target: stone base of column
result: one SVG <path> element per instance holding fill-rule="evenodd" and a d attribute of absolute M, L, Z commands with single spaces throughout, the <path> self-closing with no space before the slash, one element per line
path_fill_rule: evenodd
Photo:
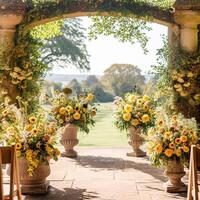
<path fill-rule="evenodd" d="M 127 156 L 132 157 L 145 157 L 146 155 L 146 153 L 139 149 L 137 151 L 133 151 L 126 154 Z"/>
<path fill-rule="evenodd" d="M 165 183 L 164 183 L 163 187 L 164 187 L 165 192 L 172 193 L 180 193 L 188 191 L 187 190 L 187 186 L 183 183 L 179 185 L 174 185 L 170 183 L 170 181 L 169 181 Z"/>
<path fill-rule="evenodd" d="M 72 150 L 68 150 L 61 153 L 62 158 L 63 157 L 75 158 L 79 155 L 78 154 L 75 150 L 71 149 Z"/>

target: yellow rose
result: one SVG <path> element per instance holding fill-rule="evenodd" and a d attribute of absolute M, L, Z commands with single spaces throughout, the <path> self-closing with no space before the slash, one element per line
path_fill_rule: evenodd
<path fill-rule="evenodd" d="M 183 149 L 184 152 L 187 153 L 190 151 L 189 147 L 188 146 L 184 146 Z"/>
<path fill-rule="evenodd" d="M 181 149 L 177 149 L 175 152 L 176 156 L 180 157 L 182 153 Z"/>
<path fill-rule="evenodd" d="M 181 142 L 185 143 L 186 141 L 187 143 L 187 136 L 183 135 L 180 137 Z"/>
<path fill-rule="evenodd" d="M 142 122 L 145 123 L 149 122 L 150 120 L 150 118 L 148 114 L 144 114 L 142 117 Z"/>
<path fill-rule="evenodd" d="M 139 120 L 137 119 L 132 119 L 131 121 L 131 125 L 134 126 L 135 126 L 139 125 Z"/>
<path fill-rule="evenodd" d="M 127 104 L 124 106 L 124 110 L 127 112 L 131 112 L 132 110 L 132 106 L 129 104 Z"/>
<path fill-rule="evenodd" d="M 124 114 L 123 115 L 123 119 L 126 121 L 130 121 L 131 119 L 131 113 L 126 113 Z"/>
<path fill-rule="evenodd" d="M 63 107 L 61 107 L 59 111 L 59 114 L 64 115 L 66 113 L 66 109 Z"/>
<path fill-rule="evenodd" d="M 174 151 L 171 149 L 167 149 L 165 150 L 165 154 L 167 157 L 171 157 L 173 155 Z"/>
<path fill-rule="evenodd" d="M 73 114 L 73 118 L 76 120 L 79 120 L 81 116 L 80 113 L 76 112 L 77 113 Z"/>
<path fill-rule="evenodd" d="M 155 152 L 160 154 L 161 152 L 162 154 L 163 148 L 161 144 L 160 144 L 158 144 L 155 148 Z"/>

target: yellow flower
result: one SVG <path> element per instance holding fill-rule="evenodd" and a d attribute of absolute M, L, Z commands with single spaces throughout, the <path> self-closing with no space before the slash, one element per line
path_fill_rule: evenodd
<path fill-rule="evenodd" d="M 7 109 L 6 111 L 5 109 L 2 113 L 3 116 L 6 116 L 8 113 Z"/>
<path fill-rule="evenodd" d="M 79 120 L 81 116 L 80 113 L 76 112 L 77 113 L 73 114 L 73 118 L 76 120 Z"/>
<path fill-rule="evenodd" d="M 33 128 L 31 132 L 34 136 L 35 135 L 38 133 L 38 129 L 37 128 Z"/>
<path fill-rule="evenodd" d="M 17 150 L 16 153 L 17 158 L 19 158 L 21 155 L 21 151 Z"/>
<path fill-rule="evenodd" d="M 96 115 L 96 111 L 94 110 L 92 110 L 91 113 L 92 116 L 95 116 Z"/>
<path fill-rule="evenodd" d="M 171 157 L 173 155 L 174 151 L 171 149 L 167 149 L 165 150 L 165 154 L 167 157 Z"/>
<path fill-rule="evenodd" d="M 41 143 L 39 142 L 37 142 L 36 146 L 39 150 L 41 146 Z"/>
<path fill-rule="evenodd" d="M 183 78 L 179 78 L 176 80 L 180 83 L 184 83 L 184 79 Z"/>
<path fill-rule="evenodd" d="M 187 136 L 183 135 L 180 137 L 181 142 L 185 143 L 186 141 L 187 143 Z"/>
<path fill-rule="evenodd" d="M 194 74 L 192 72 L 188 72 L 187 75 L 188 78 L 190 78 L 194 77 Z"/>
<path fill-rule="evenodd" d="M 134 95 L 130 95 L 128 98 L 128 99 L 130 102 L 134 102 L 136 100 L 136 96 Z"/>
<path fill-rule="evenodd" d="M 132 106 L 130 104 L 126 104 L 124 107 L 125 112 L 129 112 L 128 113 L 132 111 Z"/>
<path fill-rule="evenodd" d="M 157 123 L 160 127 L 161 126 L 164 124 L 164 121 L 162 120 L 158 120 Z"/>
<path fill-rule="evenodd" d="M 150 100 L 150 97 L 146 95 L 144 95 L 143 98 L 143 100 L 148 101 Z"/>
<path fill-rule="evenodd" d="M 184 152 L 187 153 L 190 151 L 189 147 L 188 146 L 184 146 L 183 149 Z"/>
<path fill-rule="evenodd" d="M 161 152 L 162 154 L 163 148 L 161 144 L 160 144 L 158 144 L 155 148 L 155 152 L 160 154 Z"/>
<path fill-rule="evenodd" d="M 169 139 L 171 136 L 172 135 L 170 131 L 168 131 L 164 133 L 164 137 L 167 139 Z"/>
<path fill-rule="evenodd" d="M 67 106 L 66 109 L 69 113 L 73 113 L 74 111 L 75 110 L 71 107 L 73 106 Z"/>
<path fill-rule="evenodd" d="M 50 155 L 51 155 L 52 150 L 47 144 L 45 147 L 46 152 Z"/>
<path fill-rule="evenodd" d="M 182 153 L 181 149 L 177 149 L 175 152 L 176 156 L 180 157 Z"/>
<path fill-rule="evenodd" d="M 172 118 L 173 121 L 176 121 L 177 119 L 177 115 L 173 115 Z"/>
<path fill-rule="evenodd" d="M 24 128 L 24 130 L 29 132 L 30 131 L 33 129 L 33 126 L 29 124 L 30 125 L 26 125 Z"/>
<path fill-rule="evenodd" d="M 92 101 L 94 97 L 94 95 L 90 93 L 89 93 L 86 98 L 87 101 Z"/>
<path fill-rule="evenodd" d="M 186 87 L 190 87 L 191 83 L 190 85 L 190 82 L 185 83 L 183 86 Z"/>
<path fill-rule="evenodd" d="M 22 148 L 22 144 L 20 143 L 16 143 L 16 150 L 20 150 Z"/>
<path fill-rule="evenodd" d="M 62 124 L 64 123 L 64 120 L 63 119 L 59 119 L 59 123 Z"/>
<path fill-rule="evenodd" d="M 59 114 L 64 115 L 66 113 L 66 109 L 63 107 L 61 107 L 59 111 Z"/>
<path fill-rule="evenodd" d="M 137 119 L 132 119 L 131 121 L 131 125 L 134 126 L 135 126 L 139 125 L 139 120 Z"/>
<path fill-rule="evenodd" d="M 131 113 L 126 113 L 124 114 L 123 115 L 123 119 L 126 121 L 130 121 L 131 119 Z"/>
<path fill-rule="evenodd" d="M 149 122 L 150 120 L 150 118 L 148 114 L 144 114 L 142 117 L 142 122 L 145 123 Z"/>
<path fill-rule="evenodd" d="M 176 144 L 180 144 L 181 142 L 180 138 L 176 138 L 175 141 Z"/>
<path fill-rule="evenodd" d="M 36 118 L 33 116 L 29 118 L 29 122 L 33 124 L 34 123 L 36 122 Z"/>
<path fill-rule="evenodd" d="M 174 142 L 171 142 L 169 145 L 169 147 L 173 149 L 175 146 Z"/>

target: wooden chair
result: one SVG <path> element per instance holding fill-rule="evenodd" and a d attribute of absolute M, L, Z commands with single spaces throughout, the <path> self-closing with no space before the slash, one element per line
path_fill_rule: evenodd
<path fill-rule="evenodd" d="M 187 200 L 200 200 L 200 194 L 198 186 L 198 182 L 197 171 L 200 171 L 200 147 L 198 147 L 194 145 L 192 145 L 191 148 L 190 160 L 189 173 L 188 191 L 187 196 Z"/>
<path fill-rule="evenodd" d="M 17 161 L 15 145 L 11 146 L 1 146 L 0 149 L 0 200 L 13 200 L 17 195 L 18 199 L 18 200 L 22 200 L 21 194 L 20 183 L 19 174 L 19 170 Z M 2 165 L 5 164 L 11 164 L 10 177 L 10 191 L 9 195 L 4 195 L 3 182 L 3 178 Z M 14 190 L 14 186 L 16 183 L 16 190 Z"/>

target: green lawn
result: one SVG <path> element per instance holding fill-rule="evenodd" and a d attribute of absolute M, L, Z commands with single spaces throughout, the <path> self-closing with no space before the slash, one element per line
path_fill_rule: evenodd
<path fill-rule="evenodd" d="M 96 123 L 95 127 L 93 127 L 88 135 L 84 133 L 79 132 L 79 145 L 82 146 L 102 146 L 117 147 L 121 147 L 128 146 L 127 140 L 127 136 L 125 132 L 119 132 L 114 125 L 113 120 L 114 122 L 112 107 L 111 108 L 111 103 L 103 103 L 105 104 L 100 104 L 98 107 L 98 112 L 96 118 Z"/>

